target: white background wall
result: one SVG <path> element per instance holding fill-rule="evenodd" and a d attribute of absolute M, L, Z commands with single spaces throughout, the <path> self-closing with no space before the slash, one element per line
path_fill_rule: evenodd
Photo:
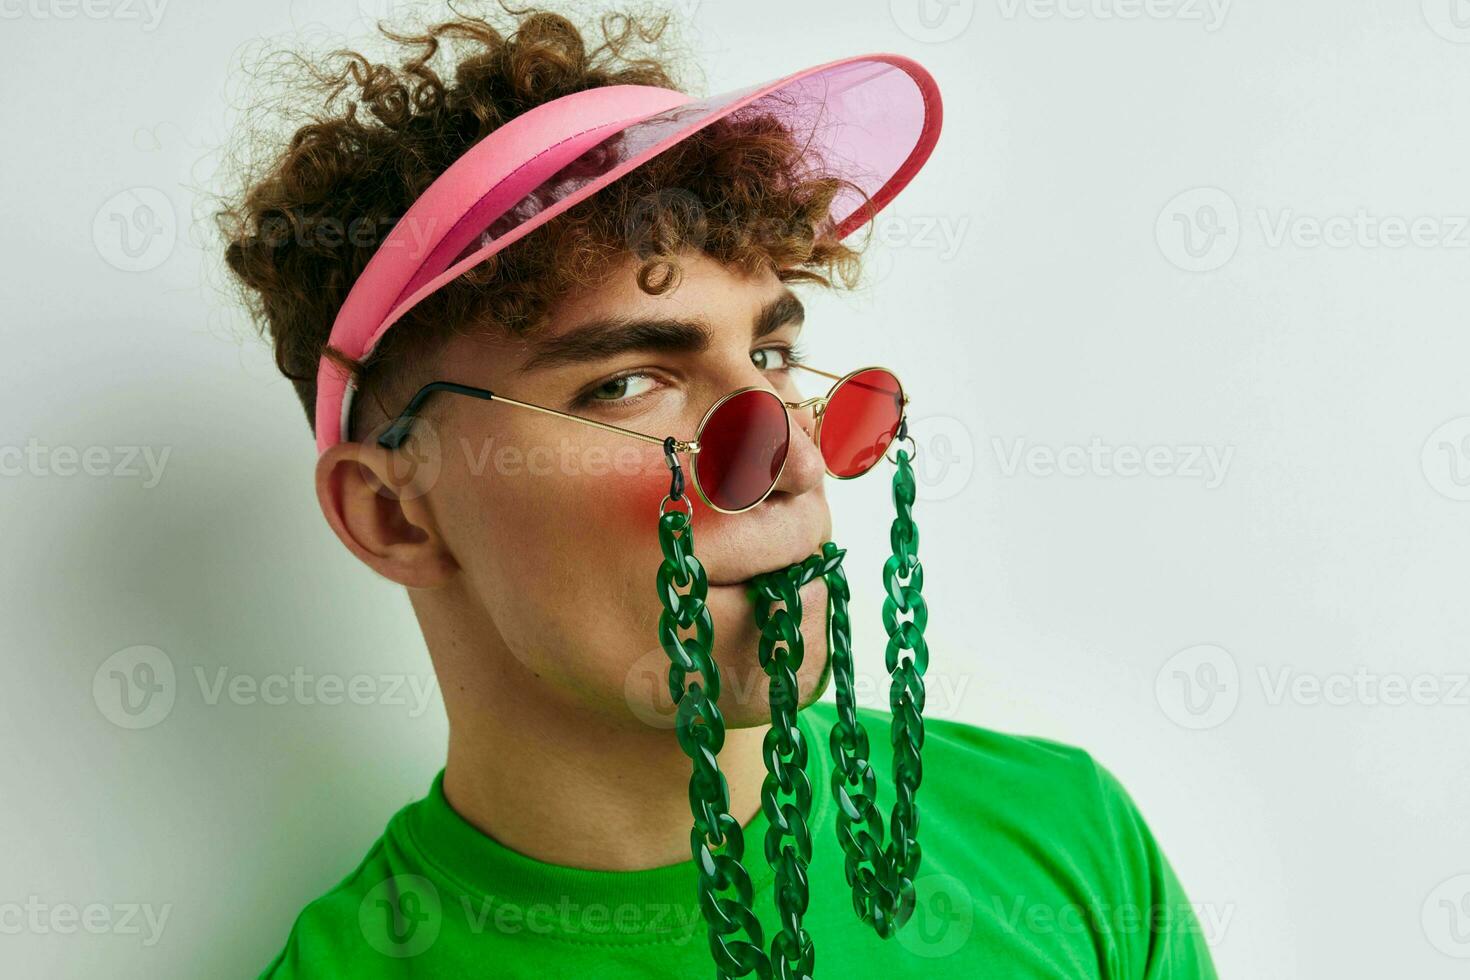
<path fill-rule="evenodd" d="M 947 109 L 935 158 L 881 218 L 873 289 L 857 297 L 812 297 L 808 342 L 817 363 L 889 362 L 911 386 L 925 466 L 919 514 L 931 617 L 931 712 L 1085 745 L 1129 786 L 1202 912 L 1223 974 L 1239 978 L 1464 977 L 1470 949 L 1470 780 L 1464 552 L 1470 507 L 1470 400 L 1464 308 L 1470 256 L 1470 5 L 1459 1 L 931 0 L 681 3 L 686 35 L 714 93 L 848 54 L 890 50 L 915 57 L 938 76 Z M 321 521 L 311 490 L 312 445 L 291 391 L 217 289 L 219 252 L 203 222 L 246 44 L 262 36 L 362 42 L 377 0 L 69 5 L 61 0 L 4 0 L 0 8 L 4 175 L 0 289 L 0 668 L 0 908 L 41 905 L 41 926 L 0 915 L 0 975 L 218 978 L 253 974 L 280 948 L 296 910 L 351 869 L 394 809 L 422 793 L 443 759 L 441 705 L 378 687 L 366 706 L 211 694 L 217 681 L 396 675 L 423 690 L 432 673 L 405 599 L 351 560 Z M 881 481 L 832 485 L 838 539 L 851 549 L 856 611 L 876 609 L 888 501 Z M 112 670 L 132 671 L 138 645 L 175 673 L 137 720 L 122 712 Z M 871 688 L 882 668 L 877 613 L 861 617 L 857 648 Z M 62 935 L 48 915 L 97 903 L 113 926 Z M 129 904 L 168 914 L 157 937 L 118 922 Z M 1153 472 L 1118 476 L 1112 453 L 1153 450 Z M 157 477 L 127 447 L 153 454 Z"/>

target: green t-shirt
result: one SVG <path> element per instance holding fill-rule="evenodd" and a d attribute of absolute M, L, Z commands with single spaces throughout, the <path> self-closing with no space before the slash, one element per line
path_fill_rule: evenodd
<path fill-rule="evenodd" d="M 803 921 L 815 945 L 815 977 L 1160 978 L 1216 978 L 1204 934 L 1176 876 L 1122 785 L 1084 751 L 1042 739 L 1004 734 L 953 721 L 926 718 L 922 782 L 918 795 L 922 856 L 914 915 L 894 937 L 884 940 L 856 917 L 834 828 L 829 740 L 836 707 L 822 701 L 800 712 L 814 793 L 809 907 Z M 399 810 L 356 871 L 300 913 L 284 948 L 262 977 L 474 977 L 599 980 L 712 977 L 715 973 L 691 862 L 632 872 L 593 871 L 545 863 L 510 850 L 464 821 L 445 801 L 441 771 L 425 797 Z M 744 828 L 745 857 L 767 946 L 777 931 L 770 869 L 762 847 L 769 819 L 760 811 Z M 864 708 L 858 714 L 869 735 L 885 827 L 893 799 L 887 713 Z"/>

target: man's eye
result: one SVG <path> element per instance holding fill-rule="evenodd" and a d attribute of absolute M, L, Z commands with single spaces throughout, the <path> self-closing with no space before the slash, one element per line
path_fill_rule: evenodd
<path fill-rule="evenodd" d="M 764 348 L 752 352 L 751 357 L 756 367 L 763 371 L 780 370 L 787 368 L 797 360 L 790 349 L 772 347 Z"/>
<path fill-rule="evenodd" d="M 642 374 L 627 374 L 606 381 L 589 391 L 586 400 L 597 402 L 613 402 L 627 400 L 647 392 L 656 384 L 650 376 Z"/>

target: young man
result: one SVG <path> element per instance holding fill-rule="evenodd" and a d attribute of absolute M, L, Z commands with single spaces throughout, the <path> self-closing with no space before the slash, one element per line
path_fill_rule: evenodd
<path fill-rule="evenodd" d="M 824 492 L 837 400 L 828 403 L 826 443 L 811 400 L 831 385 L 802 364 L 803 306 L 791 284 L 852 282 L 858 254 L 841 240 L 911 177 L 938 133 L 937 92 L 914 89 L 919 122 L 885 175 L 892 190 L 861 186 L 811 162 L 812 146 L 758 113 L 724 115 L 719 103 L 685 104 L 661 64 L 628 53 L 658 33 L 628 19 L 603 23 L 604 45 L 589 52 L 575 26 L 554 15 L 523 11 L 513 33 L 467 17 L 398 40 L 418 53 L 397 70 L 352 55 L 339 73 L 319 72 L 330 101 L 224 214 L 228 257 L 317 428 L 317 492 L 327 521 L 353 555 L 406 589 L 439 677 L 451 728 L 447 761 L 423 798 L 397 813 L 357 869 L 304 910 L 265 976 L 626 977 L 781 974 L 783 958 L 821 976 L 1214 977 L 1208 951 L 1180 884 L 1121 785 L 1082 750 L 937 719 L 924 722 L 919 866 L 905 923 L 885 939 L 857 916 L 832 793 L 837 709 L 817 700 L 832 680 L 827 581 L 819 574 L 802 587 L 796 725 L 808 753 L 811 851 L 803 874 L 774 869 L 760 845 L 790 811 L 765 806 L 773 700 L 750 590 L 751 578 L 808 560 L 834 535 Z M 670 711 L 655 573 L 664 557 L 655 528 L 672 492 L 668 435 L 716 450 L 717 434 L 700 427 L 712 407 L 745 388 L 786 403 L 790 436 L 760 498 L 721 508 L 711 466 L 684 447 L 697 557 L 705 572 L 724 743 L 708 747 L 728 788 L 728 816 L 742 828 L 755 928 L 697 890 L 699 842 L 690 831 L 697 787 Z M 665 129 L 628 127 L 620 109 L 606 133 L 577 115 L 535 134 L 528 128 L 607 94 L 641 101 L 637 118 L 673 126 L 696 110 L 707 115 L 670 146 L 650 150 Z M 854 60 L 841 75 L 818 75 L 825 108 L 840 117 L 842 87 L 893 78 L 903 59 Z M 889 713 L 860 708 L 882 797 L 895 764 Z M 502 166 L 508 182 L 542 164 L 549 175 L 515 191 L 516 208 L 487 211 L 486 171 Z M 462 46 L 449 82 L 429 62 L 448 40 Z M 588 148 L 553 166 L 544 156 L 587 132 Z M 442 196 L 453 182 L 473 190 L 449 212 Z M 421 401 L 414 394 L 437 380 L 462 386 Z M 392 250 L 424 235 L 411 261 Z M 346 110 L 332 100 L 348 85 L 357 95 Z M 821 367 L 837 378 L 866 360 Z M 798 918 L 777 918 L 775 892 Z"/>

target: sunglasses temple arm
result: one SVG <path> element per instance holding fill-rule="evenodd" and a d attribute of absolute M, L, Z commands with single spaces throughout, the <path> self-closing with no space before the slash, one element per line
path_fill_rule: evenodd
<path fill-rule="evenodd" d="M 429 383 L 418 390 L 400 413 L 377 439 L 378 446 L 389 449 L 399 449 L 407 437 L 423 405 L 430 395 L 438 391 L 444 391 L 468 396 L 483 400 L 496 400 L 494 394 L 490 390 L 443 381 Z"/>
<path fill-rule="evenodd" d="M 450 382 L 439 381 L 427 384 L 417 391 L 403 410 L 377 439 L 379 446 L 390 449 L 398 449 L 406 439 L 425 401 L 433 394 L 440 391 L 503 403 L 576 422 L 658 445 L 665 445 L 672 439 L 677 451 L 697 452 L 697 442 L 691 443 L 669 437 L 667 439 L 525 402 L 495 394 L 491 390 Z"/>

